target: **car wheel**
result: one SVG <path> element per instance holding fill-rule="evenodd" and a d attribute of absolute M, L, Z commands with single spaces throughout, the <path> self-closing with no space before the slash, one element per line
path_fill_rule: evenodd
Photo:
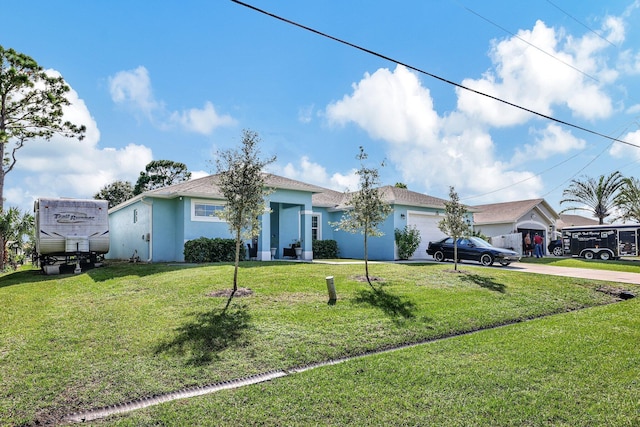
<path fill-rule="evenodd" d="M 483 254 L 482 254 L 480 259 L 480 263 L 485 266 L 490 266 L 492 265 L 494 261 L 494 257 L 490 254 L 487 253 Z"/>
<path fill-rule="evenodd" d="M 601 258 L 599 259 L 606 261 L 610 259 L 611 257 L 609 252 L 603 251 L 605 252 L 601 252 L 599 257 Z"/>
<path fill-rule="evenodd" d="M 588 251 L 584 252 L 584 258 L 588 260 L 590 260 L 594 259 L 594 253 L 591 251 Z"/>
<path fill-rule="evenodd" d="M 558 256 L 563 256 L 564 253 L 563 248 L 558 246 L 553 249 L 553 255 Z"/>
<path fill-rule="evenodd" d="M 502 260 L 498 262 L 500 263 L 500 265 L 504 267 L 508 266 L 512 262 L 508 261 Z"/>
<path fill-rule="evenodd" d="M 433 258 L 438 262 L 443 262 L 444 260 L 444 254 L 442 251 L 438 251 L 434 253 Z"/>

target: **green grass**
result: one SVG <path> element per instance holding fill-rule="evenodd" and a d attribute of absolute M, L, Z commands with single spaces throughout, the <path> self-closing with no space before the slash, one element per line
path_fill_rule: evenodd
<path fill-rule="evenodd" d="M 213 425 L 222 426 L 253 425 L 359 425 L 534 426 L 633 426 L 640 424 L 640 358 L 637 348 L 640 337 L 640 303 L 633 301 L 564 314 L 440 341 L 417 347 L 369 357 L 301 373 L 269 382 L 183 401 L 178 401 L 111 418 L 100 424 L 123 426 L 156 425 L 159 419 L 166 425 Z"/>
<path fill-rule="evenodd" d="M 54 421 L 69 413 L 114 404 L 156 394 L 361 353 L 400 344 L 433 339 L 612 302 L 612 296 L 595 290 L 604 283 L 585 279 L 559 278 L 463 265 L 466 274 L 452 273 L 450 264 L 377 264 L 370 266 L 371 273 L 382 278 L 377 292 L 354 278 L 363 274 L 363 265 L 344 265 L 243 262 L 238 281 L 254 293 L 248 297 L 234 298 L 225 312 L 226 298 L 209 297 L 210 292 L 230 288 L 233 271 L 232 265 L 184 266 L 129 264 L 114 264 L 77 275 L 45 276 L 27 269 L 0 277 L 0 425 L 15 425 Z M 261 389 L 297 381 L 315 382 L 316 371 L 232 393 L 259 393 Z M 334 275 L 339 302 L 328 306 L 325 277 Z M 171 416 L 159 411 L 159 423 L 178 425 Z M 283 418 L 273 424 L 306 424 L 305 420 Z M 451 363 L 460 356 L 442 351 L 442 363 Z M 281 404 L 292 405 L 300 396 L 285 396 Z M 402 364 L 387 362 L 390 370 L 403 370 Z M 333 418 L 319 423 L 342 423 L 348 418 Z M 454 381 L 476 381 L 474 373 Z M 187 412 L 197 418 L 200 409 L 194 407 Z M 349 369 L 353 361 L 335 369 Z M 394 382 L 393 374 L 379 374 Z M 366 411 L 352 416 L 366 418 Z M 252 424 L 251 417 L 238 424 Z M 519 341 L 512 345 L 527 345 L 528 341 Z M 224 393 L 210 398 L 214 403 Z M 424 393 L 437 393 L 427 388 Z"/>

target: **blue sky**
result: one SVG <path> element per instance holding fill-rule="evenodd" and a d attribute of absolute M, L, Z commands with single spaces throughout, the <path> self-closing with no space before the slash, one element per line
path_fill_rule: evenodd
<path fill-rule="evenodd" d="M 259 132 L 263 156 L 278 156 L 270 172 L 341 191 L 356 188 L 357 148 L 363 146 L 373 164 L 386 163 L 380 170 L 383 184 L 405 183 L 412 190 L 447 199 L 449 186 L 455 187 L 463 202 L 471 205 L 543 197 L 559 212 L 562 192 L 572 178 L 595 177 L 618 170 L 626 176 L 637 176 L 640 171 L 640 149 L 549 121 L 282 22 L 227 0 L 135 2 L 117 0 L 106 2 L 32 1 L 27 5 L 4 1 L 0 44 L 32 56 L 43 67 L 62 74 L 72 89 L 68 118 L 89 128 L 84 141 L 33 141 L 20 151 L 16 168 L 5 177 L 5 205 L 30 210 L 37 197 L 91 197 L 103 186 L 117 180 L 134 181 L 150 160 L 167 159 L 185 163 L 196 178 L 214 172 L 215 151 L 239 146 L 242 128 Z M 477 2 L 408 0 L 384 1 L 252 1 L 254 6 L 382 54 L 416 68 L 550 116 L 640 146 L 640 1 L 536 0 L 520 2 L 502 0 Z"/>

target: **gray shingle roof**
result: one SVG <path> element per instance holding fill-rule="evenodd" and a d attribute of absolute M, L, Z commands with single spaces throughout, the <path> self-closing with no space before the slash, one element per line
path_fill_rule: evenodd
<path fill-rule="evenodd" d="M 474 224 L 485 224 L 508 223 L 516 221 L 539 204 L 544 203 L 551 212 L 555 213 L 551 207 L 541 198 L 539 199 L 534 199 L 510 202 L 481 205 L 474 206 L 475 211 L 474 216 Z"/>
<path fill-rule="evenodd" d="M 599 220 L 593 218 L 589 218 L 579 215 L 561 214 L 559 219 L 556 223 L 556 229 L 561 231 L 564 227 L 573 226 L 599 225 Z"/>
<path fill-rule="evenodd" d="M 143 195 L 150 197 L 161 197 L 172 198 L 180 196 L 215 198 L 224 198 L 217 184 L 220 177 L 216 174 L 200 178 L 145 192 Z M 264 173 L 265 181 L 266 186 L 279 189 L 285 189 L 303 191 L 314 193 L 324 191 L 323 188 L 273 174 Z"/>
<path fill-rule="evenodd" d="M 388 203 L 394 205 L 403 205 L 417 207 L 423 207 L 439 209 L 444 209 L 446 200 L 405 189 L 392 186 L 384 186 L 379 188 L 383 200 Z M 340 209 L 345 209 L 349 207 L 350 198 L 352 193 L 343 193 L 327 189 L 322 192 L 312 195 L 312 202 L 313 206 Z"/>

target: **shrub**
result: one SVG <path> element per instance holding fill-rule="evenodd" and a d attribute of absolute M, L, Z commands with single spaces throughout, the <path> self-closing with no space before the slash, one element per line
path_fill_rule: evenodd
<path fill-rule="evenodd" d="M 398 249 L 398 255 L 401 260 L 407 260 L 413 254 L 420 244 L 421 239 L 419 230 L 414 226 L 405 226 L 404 229 L 395 229 L 395 239 Z"/>
<path fill-rule="evenodd" d="M 211 238 L 200 237 L 200 238 L 185 242 L 184 251 L 185 262 L 201 263 L 208 262 L 233 262 L 235 259 L 235 239 Z M 239 259 L 244 260 L 246 256 L 246 248 L 241 245 Z"/>
<path fill-rule="evenodd" d="M 316 259 L 332 259 L 338 257 L 338 246 L 336 240 L 314 240 L 312 244 L 313 256 Z"/>

